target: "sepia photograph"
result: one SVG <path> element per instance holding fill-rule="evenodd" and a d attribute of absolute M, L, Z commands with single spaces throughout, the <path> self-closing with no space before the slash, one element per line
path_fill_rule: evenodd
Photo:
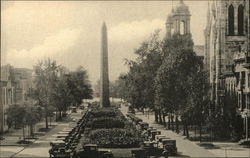
<path fill-rule="evenodd" d="M 0 158 L 182 158 L 195 157 L 199 158 L 226 157 L 250 157 L 250 82 L 250 0 L 99 0 L 1 0 L 0 89 Z"/>

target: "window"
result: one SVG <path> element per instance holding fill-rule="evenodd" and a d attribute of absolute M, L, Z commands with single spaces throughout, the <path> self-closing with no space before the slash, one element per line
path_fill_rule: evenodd
<path fill-rule="evenodd" d="M 250 86 L 250 74 L 248 74 L 248 86 Z"/>
<path fill-rule="evenodd" d="M 234 35 L 234 9 L 233 5 L 230 5 L 228 11 L 228 29 L 229 35 Z"/>
<path fill-rule="evenodd" d="M 244 35 L 244 9 L 243 5 L 240 5 L 238 8 L 238 35 Z"/>
<path fill-rule="evenodd" d="M 185 34 L 185 22 L 183 21 L 181 21 L 180 26 L 180 34 L 183 35 Z"/>
<path fill-rule="evenodd" d="M 246 95 L 242 94 L 242 110 L 246 108 Z"/>
<path fill-rule="evenodd" d="M 242 86 L 245 87 L 245 80 L 246 82 L 245 72 L 242 72 Z"/>

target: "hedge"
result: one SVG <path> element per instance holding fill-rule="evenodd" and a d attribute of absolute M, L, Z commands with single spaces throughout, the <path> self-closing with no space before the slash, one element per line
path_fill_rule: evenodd
<path fill-rule="evenodd" d="M 92 130 L 85 139 L 84 138 L 82 144 L 86 144 L 91 143 L 97 144 L 101 147 L 113 148 L 116 147 L 138 147 L 142 140 L 140 133 L 134 129 L 126 129 L 117 128 L 113 129 L 102 129 Z"/>

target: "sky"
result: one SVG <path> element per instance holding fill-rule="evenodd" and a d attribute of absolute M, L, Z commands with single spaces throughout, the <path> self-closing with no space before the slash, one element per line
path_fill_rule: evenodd
<path fill-rule="evenodd" d="M 101 37 L 101 27 L 104 21 L 106 22 L 108 33 L 109 67 L 109 77 L 112 82 L 122 73 L 128 70 L 124 59 L 135 59 L 134 50 L 157 29 L 161 29 L 161 35 L 164 36 L 165 32 L 165 24 L 167 16 L 171 11 L 172 7 L 174 7 L 178 4 L 177 0 L 172 1 L 103 1 L 10 1 L 2 1 L 1 8 L 1 65 L 10 64 L 15 67 L 19 67 L 32 68 L 38 61 L 49 57 L 54 60 L 59 64 L 67 67 L 71 70 L 75 70 L 79 66 L 83 66 L 88 72 L 92 84 L 96 83 L 100 76 L 100 59 Z M 191 15 L 191 31 L 195 45 L 204 45 L 204 37 L 203 33 L 206 23 L 207 1 L 183 1 L 189 8 Z"/>

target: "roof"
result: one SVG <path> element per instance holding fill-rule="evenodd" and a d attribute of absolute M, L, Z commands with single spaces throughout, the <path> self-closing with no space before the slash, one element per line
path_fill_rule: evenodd
<path fill-rule="evenodd" d="M 185 4 L 184 4 L 183 0 L 180 0 L 178 4 L 174 10 L 174 14 L 180 14 L 178 13 L 185 14 L 190 14 L 189 9 L 189 7 Z"/>
<path fill-rule="evenodd" d="M 195 45 L 193 48 L 193 49 L 197 56 L 204 56 L 204 45 Z"/>

